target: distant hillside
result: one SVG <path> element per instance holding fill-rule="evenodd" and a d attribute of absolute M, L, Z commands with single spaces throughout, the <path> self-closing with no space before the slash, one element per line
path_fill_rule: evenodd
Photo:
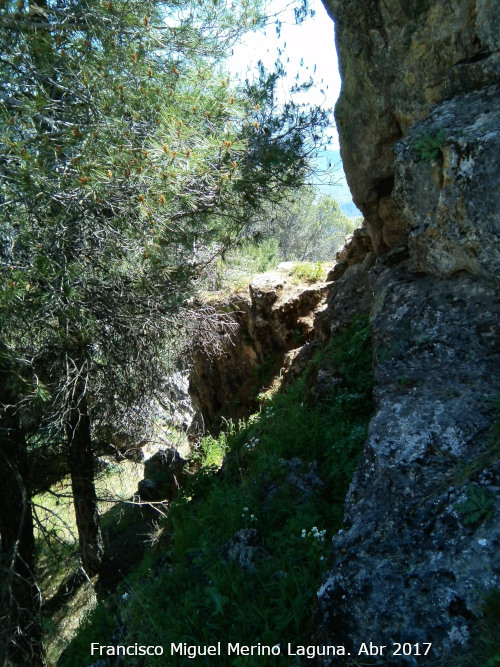
<path fill-rule="evenodd" d="M 330 175 L 323 177 L 316 183 L 321 193 L 331 195 L 339 204 L 343 213 L 347 216 L 356 218 L 361 216 L 360 212 L 352 201 L 352 197 L 345 177 L 339 150 L 327 149 L 318 155 L 318 164 L 321 171 L 330 170 Z M 329 184 L 330 180 L 334 184 Z"/>

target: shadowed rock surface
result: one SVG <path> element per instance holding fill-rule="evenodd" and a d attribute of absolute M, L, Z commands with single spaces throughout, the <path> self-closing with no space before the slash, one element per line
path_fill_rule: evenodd
<path fill-rule="evenodd" d="M 296 350 L 314 337 L 314 313 L 324 305 L 328 287 L 327 283 L 300 284 L 288 275 L 288 271 L 284 269 L 256 275 L 245 293 L 241 291 L 221 300 L 217 308 L 230 313 L 239 326 L 236 335 L 224 343 L 222 352 L 212 356 L 203 349 L 194 354 L 190 377 L 189 392 L 193 403 L 208 424 L 214 421 L 221 412 L 226 415 L 240 412 L 247 415 L 249 407 L 255 409 L 254 399 L 257 391 L 264 387 L 281 368 L 286 366 L 285 353 Z"/>
<path fill-rule="evenodd" d="M 332 566 L 319 590 L 315 643 L 346 644 L 355 656 L 360 643 L 433 642 L 429 656 L 371 657 L 374 665 L 458 664 L 470 647 L 486 593 L 500 587 L 500 445 L 491 428 L 499 417 L 495 402 L 500 395 L 500 100 L 498 4 L 487 0 L 407 0 L 323 0 L 336 24 L 336 37 L 343 83 L 336 114 L 345 169 L 356 203 L 365 215 L 377 260 L 367 251 L 339 277 L 335 273 L 327 307 L 316 317 L 316 336 L 323 341 L 350 322 L 358 311 L 371 313 L 376 408 L 361 462 L 347 496 L 344 530 L 332 541 Z M 319 665 L 341 664 L 338 659 L 318 658 Z"/>

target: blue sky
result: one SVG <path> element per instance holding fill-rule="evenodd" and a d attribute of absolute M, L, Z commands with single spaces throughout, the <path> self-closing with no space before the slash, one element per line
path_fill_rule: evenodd
<path fill-rule="evenodd" d="M 306 19 L 300 26 L 295 25 L 293 9 L 293 4 L 284 0 L 272 0 L 269 4 L 270 13 L 278 15 L 282 24 L 280 36 L 277 36 L 275 27 L 272 23 L 264 32 L 249 33 L 243 42 L 235 47 L 233 56 L 229 60 L 230 71 L 235 76 L 239 76 L 254 68 L 260 59 L 269 70 L 273 68 L 279 49 L 283 49 L 281 60 L 288 75 L 283 82 L 281 93 L 283 101 L 287 99 L 289 89 L 294 83 L 297 72 L 304 81 L 312 76 L 316 84 L 307 94 L 307 99 L 297 97 L 301 101 L 308 101 L 310 104 L 333 108 L 340 91 L 340 82 L 334 38 L 334 24 L 327 14 L 320 0 L 310 0 L 310 6 L 315 12 L 315 17 Z M 338 140 L 334 128 L 332 132 L 332 148 L 338 148 Z"/>
<path fill-rule="evenodd" d="M 316 85 L 307 92 L 307 98 L 296 97 L 298 101 L 306 102 L 328 108 L 333 108 L 340 92 L 340 79 L 334 37 L 334 25 L 320 0 L 310 0 L 310 8 L 315 11 L 315 16 L 306 20 L 299 26 L 295 25 L 292 3 L 282 0 L 272 0 L 269 4 L 270 13 L 277 13 L 282 24 L 280 36 L 277 36 L 275 27 L 272 23 L 264 32 L 249 33 L 242 44 L 236 46 L 228 64 L 232 75 L 245 77 L 247 71 L 253 70 L 260 59 L 268 69 L 272 69 L 281 49 L 281 60 L 288 74 L 281 88 L 281 96 L 283 103 L 290 96 L 289 90 L 295 82 L 297 72 L 303 81 L 312 76 Z M 322 167 L 328 162 L 339 165 L 335 172 L 334 179 L 338 184 L 331 186 L 319 186 L 319 192 L 330 194 L 338 201 L 344 213 L 352 218 L 361 215 L 353 204 L 341 165 L 337 131 L 333 126 L 329 133 L 330 144 L 327 151 L 321 155 L 319 163 Z"/>

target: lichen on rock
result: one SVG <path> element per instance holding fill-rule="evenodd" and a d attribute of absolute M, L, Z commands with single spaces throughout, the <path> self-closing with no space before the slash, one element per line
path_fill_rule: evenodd
<path fill-rule="evenodd" d="M 411 126 L 425 119 L 433 106 L 460 93 L 481 89 L 498 81 L 500 69 L 500 25 L 496 3 L 489 0 L 405 0 L 324 0 L 325 7 L 336 23 L 336 39 L 342 83 L 341 93 L 335 112 L 341 143 L 341 154 L 354 201 L 369 223 L 376 252 L 383 253 L 404 241 L 406 234 L 405 224 L 391 196 L 394 185 L 394 142 L 407 135 Z"/>
<path fill-rule="evenodd" d="M 332 540 L 332 566 L 319 590 L 315 643 L 347 643 L 353 651 L 366 640 L 380 644 L 433 642 L 429 656 L 372 657 L 376 665 L 462 664 L 475 639 L 477 621 L 487 594 L 500 588 L 500 453 L 492 441 L 492 426 L 498 418 L 493 405 L 500 395 L 500 112 L 500 25 L 494 3 L 489 0 L 407 0 L 323 0 L 336 22 L 336 37 L 343 83 L 336 111 L 342 155 L 353 198 L 365 216 L 377 259 L 368 255 L 335 277 L 326 308 L 316 317 L 316 332 L 321 341 L 344 326 L 358 309 L 370 313 L 373 347 L 375 415 L 372 419 L 363 455 L 347 496 L 344 530 Z"/>
<path fill-rule="evenodd" d="M 362 462 L 353 479 L 346 503 L 345 530 L 333 540 L 334 567 L 319 592 L 325 630 L 334 604 L 336 616 L 342 615 L 353 647 L 369 636 L 377 637 L 377 642 L 432 642 L 436 649 L 433 658 L 454 653 L 480 603 L 480 591 L 498 586 L 500 574 L 496 554 L 500 548 L 500 531 L 495 521 L 469 528 L 454 506 L 467 485 L 459 475 L 464 465 L 472 464 L 485 451 L 493 404 L 500 383 L 500 301 L 494 288 L 467 276 L 452 281 L 418 277 L 402 268 L 397 271 L 383 268 L 374 279 L 374 292 L 378 295 L 372 314 L 372 333 L 374 342 L 376 415 L 371 422 Z M 499 462 L 491 466 L 491 484 L 498 489 Z M 479 470 L 471 479 L 481 485 Z"/>

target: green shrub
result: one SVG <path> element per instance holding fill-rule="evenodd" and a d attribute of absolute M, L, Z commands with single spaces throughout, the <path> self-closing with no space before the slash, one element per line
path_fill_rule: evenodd
<path fill-rule="evenodd" d="M 492 517 L 494 512 L 495 500 L 495 494 L 489 489 L 484 487 L 478 488 L 471 484 L 467 484 L 467 500 L 461 503 L 456 504 L 455 508 L 463 514 L 464 518 L 463 520 L 464 524 L 474 524 Z"/>
<path fill-rule="evenodd" d="M 119 624 L 119 618 L 115 615 L 117 604 L 111 600 L 107 602 L 100 602 L 96 607 L 86 614 L 77 634 L 75 638 L 70 645 L 63 653 L 57 662 L 58 667 L 73 667 L 77 665 L 80 667 L 86 667 L 97 662 L 96 656 L 91 656 L 90 651 L 91 642 L 96 642 L 105 646 L 110 644 L 114 632 Z M 112 607 L 116 608 L 112 612 Z"/>
<path fill-rule="evenodd" d="M 171 536 L 168 552 L 151 552 L 126 583 L 126 588 L 115 598 L 114 616 L 127 634 L 120 644 L 164 645 L 165 657 L 156 659 L 155 664 L 173 666 L 192 664 L 190 658 L 169 654 L 170 643 L 207 644 L 234 642 L 249 644 L 304 643 L 312 633 L 314 596 L 328 563 L 329 541 L 342 525 L 345 495 L 361 452 L 372 410 L 371 342 L 367 318 L 362 318 L 335 340 L 315 363 L 333 363 L 344 380 L 342 389 L 334 390 L 323 405 L 311 400 L 307 377 L 300 378 L 287 392 L 274 395 L 245 423 L 226 422 L 226 432 L 217 437 L 204 438 L 198 456 L 199 470 L 172 505 L 163 530 Z M 255 551 L 247 550 L 247 562 L 229 556 L 236 535 L 245 529 L 255 529 Z M 255 665 L 256 659 L 220 655 L 217 665 Z M 87 637 L 86 656 L 89 641 L 100 641 L 101 631 L 90 633 L 88 624 L 79 635 Z M 273 666 L 291 665 L 289 656 L 273 657 Z M 209 665 L 211 658 L 199 658 L 196 664 Z M 292 480 L 310 480 L 305 489 Z M 139 659 L 131 657 L 127 665 L 140 665 Z M 87 664 L 73 654 L 74 664 Z M 224 453 L 225 459 L 221 469 L 216 470 Z M 267 664 L 264 657 L 258 664 Z"/>
<path fill-rule="evenodd" d="M 258 382 L 260 386 L 264 386 L 268 385 L 271 381 L 273 376 L 273 371 L 275 367 L 277 359 L 277 354 L 270 352 L 272 353 L 267 354 L 262 363 L 257 366 L 254 370 L 253 373 Z"/>
<path fill-rule="evenodd" d="M 295 264 L 291 270 L 291 275 L 301 280 L 308 282 L 315 282 L 326 279 L 326 272 L 321 262 L 300 262 Z"/>
<path fill-rule="evenodd" d="M 440 150 L 446 139 L 445 131 L 441 129 L 433 135 L 429 133 L 424 133 L 419 139 L 414 142 L 413 147 L 418 154 L 421 161 L 427 162 L 431 162 L 439 158 Z"/>
<path fill-rule="evenodd" d="M 500 589 L 497 588 L 490 591 L 485 597 L 482 607 L 482 616 L 479 629 L 479 642 L 481 654 L 481 658 L 486 667 L 495 667 L 500 664 Z"/>

